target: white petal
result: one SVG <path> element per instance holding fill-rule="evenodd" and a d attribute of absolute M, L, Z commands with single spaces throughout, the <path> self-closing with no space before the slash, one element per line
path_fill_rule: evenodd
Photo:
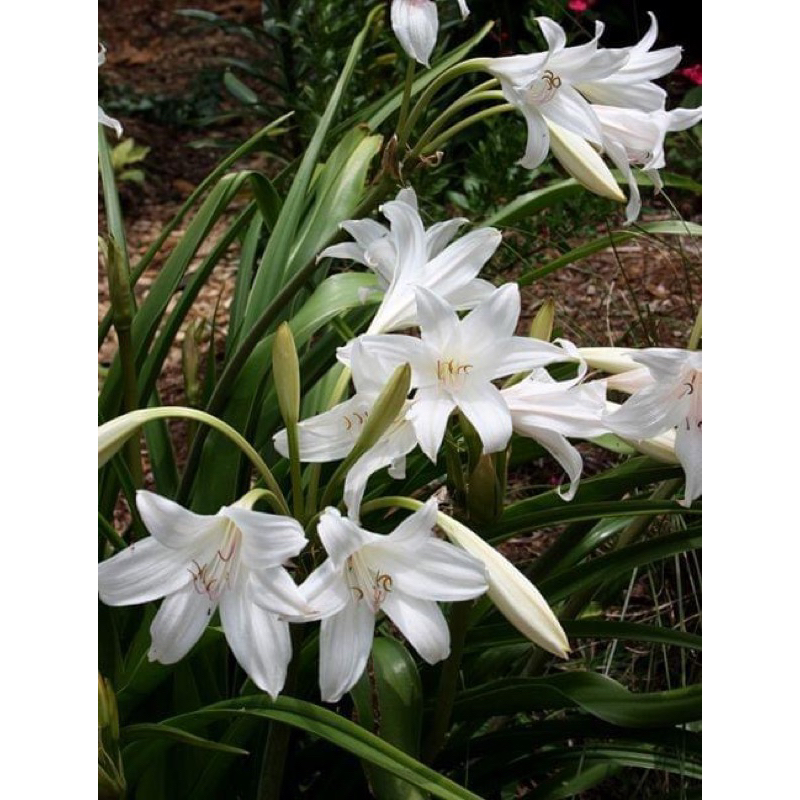
<path fill-rule="evenodd" d="M 538 442 L 556 459 L 566 472 L 570 480 L 570 488 L 565 492 L 558 490 L 560 496 L 567 501 L 573 498 L 579 486 L 583 463 L 579 451 L 563 436 L 559 433 L 541 428 L 527 428 L 526 435 Z"/>
<path fill-rule="evenodd" d="M 322 700 L 326 702 L 336 702 L 357 682 L 364 670 L 370 653 L 374 634 L 374 614 L 365 603 L 351 600 L 339 613 L 322 620 L 320 634 L 320 687 Z"/>
<path fill-rule="evenodd" d="M 629 224 L 637 220 L 641 209 L 641 198 L 637 180 L 631 168 L 629 159 L 623 146 L 618 141 L 604 139 L 604 148 L 608 156 L 622 173 L 628 183 L 629 193 L 629 199 L 626 208 L 626 222 Z"/>
<path fill-rule="evenodd" d="M 481 363 L 488 362 L 489 375 L 490 379 L 500 378 L 514 373 L 527 371 L 556 363 L 573 360 L 572 356 L 563 349 L 554 344 L 530 337 L 513 336 L 494 343 L 495 358 L 491 359 L 492 349 L 488 348 L 482 351 L 479 356 Z"/>
<path fill-rule="evenodd" d="M 691 416 L 678 424 L 675 441 L 675 452 L 684 470 L 686 478 L 686 484 L 684 505 L 690 505 L 693 500 L 702 495 L 702 429 L 698 419 Z"/>
<path fill-rule="evenodd" d="M 566 46 L 566 34 L 563 28 L 553 20 L 543 16 L 535 18 L 548 45 L 549 51 L 552 53 L 562 49 Z"/>
<path fill-rule="evenodd" d="M 274 700 L 283 688 L 292 650 L 288 623 L 262 608 L 252 601 L 246 588 L 240 591 L 227 591 L 222 596 L 220 606 L 222 625 L 228 642 L 237 660 L 257 686 L 268 693 Z"/>
<path fill-rule="evenodd" d="M 434 464 L 443 440 L 448 418 L 456 405 L 450 396 L 442 392 L 436 387 L 418 389 L 406 418 L 412 423 L 416 437 L 421 449 Z"/>
<path fill-rule="evenodd" d="M 481 438 L 484 453 L 491 453 L 505 450 L 512 433 L 512 424 L 511 415 L 499 390 L 492 383 L 482 383 L 468 384 L 455 395 L 460 409 L 474 427 Z"/>
<path fill-rule="evenodd" d="M 397 251 L 397 266 L 394 276 L 395 280 L 405 276 L 419 272 L 427 260 L 427 252 L 424 226 L 418 212 L 406 202 L 390 201 L 381 206 L 381 213 L 389 220 L 391 229 L 391 236 Z"/>
<path fill-rule="evenodd" d="M 418 199 L 415 190 L 411 186 L 405 187 L 399 190 L 395 198 L 396 201 L 405 203 L 410 206 L 416 211 L 418 211 Z"/>
<path fill-rule="evenodd" d="M 324 258 L 330 258 L 347 260 L 351 260 L 363 265 L 367 265 L 364 255 L 364 249 L 354 242 L 346 242 L 333 245 L 327 248 L 320 253 L 317 258 L 318 261 Z"/>
<path fill-rule="evenodd" d="M 136 494 L 136 505 L 147 530 L 164 546 L 175 549 L 188 549 L 193 550 L 202 549 L 205 539 L 216 531 L 221 533 L 225 523 L 216 515 L 199 515 L 164 497 L 145 490 L 139 490 Z"/>
<path fill-rule="evenodd" d="M 99 123 L 115 130 L 118 138 L 121 137 L 123 130 L 121 123 L 116 119 L 111 117 L 98 106 L 98 121 Z"/>
<path fill-rule="evenodd" d="M 476 278 L 463 287 L 448 294 L 448 300 L 456 309 L 461 310 L 471 309 L 489 298 L 494 292 L 496 287 L 487 280 Z"/>
<path fill-rule="evenodd" d="M 206 594 L 197 592 L 192 582 L 188 585 L 165 598 L 150 627 L 152 642 L 148 655 L 149 660 L 167 664 L 175 663 L 186 655 L 199 639 L 214 613 L 217 604 Z"/>
<path fill-rule="evenodd" d="M 318 533 L 321 541 L 335 569 L 341 569 L 349 556 L 362 547 L 380 537 L 362 529 L 351 520 L 342 516 L 338 509 L 329 506 L 321 515 L 318 525 Z"/>
<path fill-rule="evenodd" d="M 680 384 L 665 384 L 661 383 L 633 395 L 615 412 L 607 416 L 605 421 L 610 431 L 622 436 L 636 440 L 651 438 L 676 426 L 686 415 L 689 401 L 681 398 L 681 394 L 684 390 Z"/>
<path fill-rule="evenodd" d="M 376 563 L 380 563 L 381 571 L 392 577 L 392 591 L 396 590 L 405 596 L 409 596 L 425 600 L 446 602 L 472 599 L 485 592 L 488 587 L 484 564 L 463 551 L 428 534 L 415 550 L 410 547 L 390 547 L 388 541 L 386 547 L 381 549 L 380 556 L 375 556 Z M 375 550 L 382 545 L 374 545 Z M 437 512 L 434 507 L 434 519 Z"/>
<path fill-rule="evenodd" d="M 450 638 L 448 626 L 441 610 L 434 601 L 423 600 L 408 596 L 398 591 L 391 591 L 382 603 L 382 609 L 403 634 L 410 644 L 427 663 L 433 664 L 445 659 L 450 654 Z"/>
<path fill-rule="evenodd" d="M 467 6 L 466 0 L 457 0 L 462 17 L 462 18 L 466 18 L 469 14 L 469 10 Z"/>
<path fill-rule="evenodd" d="M 548 127 L 539 110 L 534 108 L 524 107 L 522 111 L 527 125 L 527 140 L 525 153 L 517 163 L 527 169 L 535 169 L 543 163 L 549 150 L 550 140 Z"/>
<path fill-rule="evenodd" d="M 348 602 L 353 599 L 353 593 L 348 584 L 343 568 L 335 568 L 331 560 L 327 558 L 318 568 L 313 571 L 299 588 L 308 606 L 314 609 L 314 613 L 312 617 L 305 616 L 305 619 L 323 619 L 341 611 Z"/>
<path fill-rule="evenodd" d="M 314 615 L 315 611 L 308 603 L 305 597 L 284 567 L 275 567 L 267 569 L 249 570 L 250 585 L 247 590 L 253 602 L 271 613 L 293 618 Z"/>
<path fill-rule="evenodd" d="M 578 84 L 577 88 L 593 103 L 611 107 L 616 106 L 637 109 L 644 111 L 654 111 L 663 108 L 667 96 L 665 90 L 653 83 L 636 84 L 632 85 L 599 81 L 591 84 Z"/>
<path fill-rule="evenodd" d="M 599 145 L 602 140 L 602 134 L 599 122 L 590 104 L 571 86 L 564 86 L 556 92 L 552 100 L 541 106 L 541 112 L 546 118 L 586 140 Z"/>
<path fill-rule="evenodd" d="M 399 427 L 392 431 L 372 448 L 362 455 L 350 469 L 345 480 L 344 495 L 344 500 L 350 515 L 353 520 L 358 521 L 358 513 L 369 478 L 376 472 L 383 468 L 394 464 L 403 456 L 413 450 L 417 443 L 415 434 L 411 424 L 404 420 Z"/>
<path fill-rule="evenodd" d="M 392 0 L 391 13 L 391 22 L 394 32 L 407 55 L 425 66 L 429 66 L 430 56 L 435 45 L 438 31 L 438 18 L 436 4 L 430 0 Z"/>
<path fill-rule="evenodd" d="M 428 349 L 419 338 L 397 334 L 379 334 L 377 335 L 362 335 L 358 340 L 363 347 L 365 362 L 372 371 L 374 376 L 379 376 L 385 382 L 397 367 L 405 363 L 410 364 L 412 369 L 412 386 L 417 384 L 431 369 Z M 349 359 L 352 355 L 352 344 L 348 351 L 344 348 L 338 348 L 337 357 L 349 367 Z"/>
<path fill-rule="evenodd" d="M 433 258 L 437 255 L 450 243 L 457 233 L 459 228 L 469 221 L 464 217 L 456 218 L 436 223 L 425 231 L 427 256 L 429 260 Z"/>
<path fill-rule="evenodd" d="M 702 115 L 702 107 L 692 109 L 686 108 L 677 108 L 667 113 L 668 121 L 667 131 L 676 132 L 690 128 L 701 121 Z"/>
<path fill-rule="evenodd" d="M 98 565 L 98 585 L 100 598 L 109 606 L 141 604 L 171 594 L 191 582 L 191 556 L 186 553 L 166 548 L 152 536 L 130 546 Z"/>
<path fill-rule="evenodd" d="M 520 298 L 519 289 L 516 283 L 506 283 L 500 287 L 482 303 L 470 312 L 461 323 L 461 329 L 464 342 L 473 343 L 482 345 L 488 341 L 493 342 L 502 337 L 512 337 L 517 325 L 520 312 Z"/>
<path fill-rule="evenodd" d="M 425 343 L 438 352 L 443 352 L 456 338 L 459 327 L 459 321 L 455 311 L 452 306 L 435 293 L 424 287 L 416 287 L 416 298 L 417 314 L 422 337 Z"/>
<path fill-rule="evenodd" d="M 301 525 L 294 518 L 264 513 L 234 506 L 223 508 L 220 513 L 232 521 L 242 533 L 243 546 L 242 551 L 242 560 L 248 566 L 254 569 L 258 569 L 278 566 L 301 551 L 307 542 Z"/>

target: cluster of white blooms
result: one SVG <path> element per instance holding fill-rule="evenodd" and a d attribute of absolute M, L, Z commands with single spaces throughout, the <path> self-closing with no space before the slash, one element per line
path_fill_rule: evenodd
<path fill-rule="evenodd" d="M 643 170 L 659 192 L 662 186 L 658 170 L 665 166 L 664 141 L 667 133 L 687 129 L 701 120 L 702 108 L 666 110 L 666 92 L 653 82 L 674 70 L 681 59 L 681 48 L 676 46 L 652 51 L 658 34 L 656 17 L 650 12 L 651 25 L 644 37 L 634 46 L 612 49 L 600 47 L 599 40 L 605 27 L 598 20 L 594 38 L 586 44 L 568 47 L 565 30 L 549 17 L 536 19 L 548 46 L 548 51 L 489 59 L 479 59 L 485 69 L 499 80 L 505 98 L 524 115 L 528 130 L 527 146 L 520 164 L 530 169 L 540 166 L 551 148 L 569 171 L 574 171 L 569 162 L 562 157 L 564 142 L 575 138 L 607 156 L 628 181 L 629 197 L 626 212 L 627 222 L 636 221 L 642 208 L 634 167 Z M 434 44 L 438 25 L 435 4 L 429 0 L 393 0 L 392 19 L 394 31 L 409 56 L 426 64 Z"/>

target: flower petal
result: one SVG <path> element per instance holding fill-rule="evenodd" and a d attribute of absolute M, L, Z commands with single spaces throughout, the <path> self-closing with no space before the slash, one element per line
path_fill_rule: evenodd
<path fill-rule="evenodd" d="M 410 644 L 427 663 L 433 664 L 446 659 L 450 652 L 450 638 L 448 626 L 441 610 L 435 602 L 415 598 L 393 590 L 385 598 L 381 607 L 394 624 L 398 627 Z"/>
<path fill-rule="evenodd" d="M 459 328 L 459 321 L 454 308 L 437 294 L 427 288 L 419 286 L 415 291 L 416 296 L 417 316 L 422 337 L 426 345 L 429 345 L 433 350 L 442 353 L 457 336 Z"/>
<path fill-rule="evenodd" d="M 520 312 L 520 298 L 519 289 L 516 283 L 506 283 L 500 287 L 484 302 L 471 311 L 463 320 L 461 324 L 462 337 L 465 342 L 476 343 L 494 342 L 501 337 L 511 337 L 514 333 L 517 325 Z"/>
<path fill-rule="evenodd" d="M 539 110 L 535 108 L 521 107 L 527 126 L 527 139 L 525 152 L 523 156 L 517 163 L 527 169 L 535 169 L 543 163 L 549 150 L 550 142 L 550 137 L 547 125 Z"/>
<path fill-rule="evenodd" d="M 484 454 L 505 450 L 512 433 L 512 424 L 511 415 L 499 390 L 492 383 L 481 383 L 469 384 L 459 390 L 455 396 L 461 411 L 475 428 L 481 439 Z"/>
<path fill-rule="evenodd" d="M 152 642 L 148 655 L 149 661 L 157 661 L 163 664 L 172 664 L 184 657 L 198 641 L 214 613 L 217 603 L 206 594 L 197 592 L 192 582 L 165 598 L 150 627 Z"/>
<path fill-rule="evenodd" d="M 242 560 L 249 568 L 258 569 L 278 566 L 299 553 L 307 542 L 301 525 L 293 518 L 254 511 L 249 509 L 232 506 L 221 510 L 221 514 L 231 520 L 242 533 L 243 546 L 242 551 Z"/>
<path fill-rule="evenodd" d="M 140 604 L 172 594 L 191 581 L 191 556 L 186 553 L 166 548 L 152 536 L 130 546 L 98 565 L 98 585 L 100 597 L 105 604 L 114 606 Z"/>
<path fill-rule="evenodd" d="M 692 417 L 689 417 L 678 425 L 675 441 L 675 452 L 684 470 L 686 478 L 685 497 L 683 503 L 687 507 L 698 497 L 702 496 L 702 429 L 697 420 Z"/>
<path fill-rule="evenodd" d="M 312 616 L 315 611 L 309 604 L 297 585 L 284 567 L 274 567 L 267 569 L 249 570 L 249 576 L 250 586 L 248 590 L 252 601 L 271 613 L 293 618 L 297 617 Z"/>
<path fill-rule="evenodd" d="M 391 22 L 394 32 L 407 55 L 425 66 L 429 66 L 430 56 L 436 43 L 438 28 L 438 16 L 435 2 L 431 0 L 392 0 L 391 13 Z"/>
<path fill-rule="evenodd" d="M 351 600 L 339 613 L 322 620 L 320 634 L 320 687 L 322 700 L 326 702 L 336 702 L 356 683 L 365 669 L 373 641 L 375 616 L 366 603 Z"/>
<path fill-rule="evenodd" d="M 519 372 L 524 372 L 556 363 L 574 360 L 573 356 L 557 345 L 530 337 L 513 336 L 500 342 L 495 342 L 491 347 L 484 350 L 480 355 L 481 363 L 489 359 L 488 372 L 489 379 L 495 379 Z M 491 359 L 491 352 L 495 352 L 495 358 Z"/>
<path fill-rule="evenodd" d="M 342 569 L 347 558 L 360 548 L 380 537 L 361 528 L 353 521 L 341 515 L 338 509 L 328 506 L 321 515 L 317 528 L 320 539 L 335 569 Z"/>
<path fill-rule="evenodd" d="M 314 570 L 299 588 L 306 602 L 315 611 L 311 617 L 304 615 L 304 619 L 323 619 L 337 613 L 343 609 L 345 605 L 353 599 L 353 593 L 348 584 L 342 568 L 336 568 L 330 559 L 326 559 L 318 568 Z"/>
<path fill-rule="evenodd" d="M 136 494 L 136 504 L 145 526 L 155 539 L 168 548 L 179 549 L 202 549 L 204 540 L 210 533 L 224 525 L 216 515 L 199 515 L 168 499 L 157 494 L 144 490 L 138 490 Z"/>
<path fill-rule="evenodd" d="M 423 452 L 434 464 L 443 440 L 448 418 L 456 406 L 452 398 L 437 387 L 423 387 L 418 390 L 407 414 L 407 419 L 412 423 L 417 440 Z"/>
<path fill-rule="evenodd" d="M 525 434 L 539 443 L 553 456 L 564 469 L 570 480 L 570 486 L 565 493 L 560 487 L 557 491 L 561 498 L 568 502 L 573 498 L 579 486 L 583 464 L 580 452 L 560 433 L 542 428 L 530 427 L 526 429 Z"/>
<path fill-rule="evenodd" d="M 227 641 L 237 660 L 256 685 L 274 699 L 283 688 L 292 652 L 289 624 L 253 602 L 246 585 L 239 591 L 227 591 L 221 596 L 220 613 L 223 627 Z"/>
<path fill-rule="evenodd" d="M 600 123 L 590 105 L 573 87 L 566 85 L 559 89 L 550 101 L 541 106 L 541 113 L 549 120 L 588 141 L 599 145 L 602 140 L 602 135 Z"/>

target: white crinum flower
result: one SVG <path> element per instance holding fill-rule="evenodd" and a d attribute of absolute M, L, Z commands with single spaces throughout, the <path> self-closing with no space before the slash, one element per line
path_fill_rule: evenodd
<path fill-rule="evenodd" d="M 222 508 L 216 515 L 197 515 L 172 501 L 146 491 L 138 491 L 137 508 L 151 536 L 133 544 L 98 566 L 99 594 L 104 603 L 114 606 L 134 605 L 165 598 L 152 623 L 149 659 L 170 665 L 184 657 L 197 642 L 219 606 L 223 630 L 235 657 L 255 683 L 274 697 L 282 690 L 291 656 L 291 642 L 287 622 L 277 615 L 300 616 L 313 613 L 282 563 L 300 552 L 306 543 L 301 525 L 294 519 L 250 510 L 246 497 L 237 505 Z"/>
<path fill-rule="evenodd" d="M 121 137 L 123 129 L 120 122 L 106 114 L 100 106 L 98 106 L 98 122 L 115 130 L 117 137 Z M 100 49 L 98 53 L 98 68 L 103 65 L 106 59 L 105 56 L 106 50 L 104 46 L 100 44 Z"/>
<path fill-rule="evenodd" d="M 438 13 L 434 0 L 392 0 L 391 11 L 391 23 L 394 32 L 407 55 L 425 66 L 429 66 L 430 56 L 435 46 L 438 32 Z M 457 0 L 463 18 L 468 17 L 469 11 L 465 0 Z"/>
<path fill-rule="evenodd" d="M 702 352 L 664 348 L 650 348 L 640 351 L 630 351 L 631 359 L 649 368 L 654 382 L 637 391 L 616 411 L 605 418 L 608 429 L 619 435 L 634 440 L 648 439 L 675 428 L 675 453 L 683 467 L 686 477 L 685 503 L 689 504 L 702 494 Z"/>
<path fill-rule="evenodd" d="M 365 353 L 374 359 L 376 371 L 385 372 L 404 362 L 412 367 L 412 386 L 418 387 L 407 415 L 411 422 L 422 450 L 434 462 L 443 439 L 448 417 L 458 407 L 478 432 L 485 454 L 505 449 L 512 432 L 511 414 L 493 380 L 573 358 L 561 348 L 547 342 L 514 335 L 520 311 L 519 289 L 516 284 L 505 284 L 460 320 L 452 306 L 427 289 L 417 287 L 416 294 L 421 338 L 393 334 L 360 337 Z"/>
<path fill-rule="evenodd" d="M 320 684 L 322 700 L 334 703 L 354 685 L 364 671 L 371 650 L 376 615 L 383 610 L 423 659 L 431 665 L 449 656 L 450 638 L 447 623 L 437 601 L 449 602 L 467 600 L 478 596 L 487 590 L 486 574 L 483 564 L 465 552 L 434 537 L 433 530 L 437 515 L 437 502 L 433 498 L 386 536 L 366 531 L 331 507 L 324 510 L 318 526 L 319 537 L 329 557 L 300 587 L 309 605 L 319 608 L 322 619 L 320 637 Z"/>
<path fill-rule="evenodd" d="M 628 48 L 609 50 L 613 53 L 627 53 L 628 60 L 617 70 L 604 78 L 578 83 L 576 88 L 591 102 L 603 105 L 636 108 L 645 111 L 664 110 L 666 95 L 665 90 L 652 82 L 674 70 L 681 58 L 681 48 L 677 46 L 651 51 L 658 34 L 656 17 L 652 12 L 648 12 L 652 22 L 647 33 L 636 45 Z"/>
<path fill-rule="evenodd" d="M 702 108 L 646 111 L 608 106 L 594 105 L 594 111 L 601 124 L 603 139 L 603 147 L 607 155 L 626 177 L 629 187 L 629 200 L 626 210 L 626 218 L 629 223 L 637 219 L 641 209 L 641 200 L 637 182 L 632 166 L 640 167 L 654 184 L 657 193 L 663 188 L 658 170 L 666 165 L 664 151 L 664 142 L 667 133 L 688 129 L 699 122 L 702 116 Z"/>
<path fill-rule="evenodd" d="M 344 459 L 350 453 L 378 397 L 391 373 L 377 370 L 374 360 L 364 353 L 362 343 L 356 339 L 350 349 L 350 364 L 355 391 L 352 397 L 323 413 L 302 421 L 298 425 L 299 456 L 301 461 L 323 463 Z M 344 501 L 356 519 L 369 476 L 388 465 L 390 476 L 399 479 L 405 478 L 405 457 L 418 443 L 411 423 L 405 420 L 405 410 L 379 441 L 356 461 L 347 473 L 344 490 Z M 288 458 L 289 453 L 287 433 L 283 429 L 273 438 L 277 451 Z"/>
<path fill-rule="evenodd" d="M 409 327 L 417 323 L 414 287 L 423 286 L 439 294 L 461 310 L 471 308 L 491 294 L 494 288 L 490 282 L 475 277 L 500 245 L 501 233 L 493 228 L 479 228 L 452 242 L 458 230 L 468 220 L 457 218 L 435 224 L 426 230 L 418 211 L 416 194 L 411 188 L 400 190 L 395 200 L 384 204 L 380 209 L 390 223 L 390 229 L 370 219 L 345 221 L 341 226 L 356 240 L 331 246 L 322 252 L 319 257 L 347 258 L 367 266 L 375 272 L 385 295 L 367 331 L 371 334 L 385 333 Z"/>
<path fill-rule="evenodd" d="M 586 369 L 583 365 L 573 380 L 556 381 L 543 369 L 536 370 L 524 380 L 500 392 L 511 413 L 513 430 L 520 435 L 537 441 L 558 461 L 568 474 L 571 483 L 567 492 L 559 494 L 566 500 L 571 500 L 578 488 L 583 465 L 580 453 L 565 437 L 591 438 L 606 434 L 609 428 L 601 421 L 606 409 L 606 381 L 582 382 Z M 563 342 L 566 351 L 579 358 L 576 349 L 568 342 Z"/>
<path fill-rule="evenodd" d="M 600 126 L 588 101 L 575 89 L 575 85 L 609 76 L 621 68 L 629 58 L 629 53 L 598 48 L 598 40 L 604 27 L 598 22 L 594 39 L 586 44 L 574 47 L 566 47 L 566 34 L 560 25 L 545 16 L 536 18 L 548 45 L 548 51 L 527 55 L 519 55 L 485 60 L 486 69 L 500 80 L 503 93 L 507 100 L 523 113 L 528 127 L 528 137 L 526 151 L 519 163 L 530 170 L 538 167 L 545 159 L 549 148 L 550 136 L 546 119 L 599 146 L 601 142 Z"/>

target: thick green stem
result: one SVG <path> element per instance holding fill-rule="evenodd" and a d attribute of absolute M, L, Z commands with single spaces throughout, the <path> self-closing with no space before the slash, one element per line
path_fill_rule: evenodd
<path fill-rule="evenodd" d="M 411 95 L 413 86 L 416 63 L 413 58 L 408 58 L 408 60 L 400 111 L 397 127 L 398 134 L 404 130 L 409 111 Z"/>
<path fill-rule="evenodd" d="M 469 600 L 452 604 L 449 621 L 451 652 L 443 664 L 433 715 L 433 722 L 423 751 L 426 762 L 432 763 L 442 748 L 449 728 L 461 670 L 461 663 L 472 604 Z"/>
<path fill-rule="evenodd" d="M 104 126 L 98 124 L 98 153 L 99 165 L 103 189 L 105 207 L 109 237 L 115 241 L 122 257 L 122 267 L 126 276 L 130 275 L 124 223 L 117 191 L 111 154 Z"/>
<path fill-rule="evenodd" d="M 280 800 L 281 794 L 281 789 L 292 729 L 290 725 L 273 721 L 270 725 L 262 763 L 257 795 L 257 800 Z M 287 697 L 292 695 L 296 691 L 299 659 L 304 631 L 301 626 L 292 626 L 291 631 L 293 657 L 288 669 L 286 680 L 282 694 Z"/>

